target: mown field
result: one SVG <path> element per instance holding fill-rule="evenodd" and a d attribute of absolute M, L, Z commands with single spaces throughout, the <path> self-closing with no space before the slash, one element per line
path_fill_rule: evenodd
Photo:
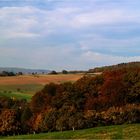
<path fill-rule="evenodd" d="M 84 75 L 81 74 L 60 74 L 56 75 L 24 75 L 20 76 L 6 77 L 0 77 L 0 96 L 14 97 L 18 99 L 27 99 L 29 101 L 34 94 L 38 91 L 42 89 L 44 85 L 52 82 L 57 83 L 61 83 L 70 81 L 73 82 L 79 79 Z"/>
<path fill-rule="evenodd" d="M 120 125 L 108 126 L 93 128 L 81 130 L 71 131 L 57 132 L 53 132 L 37 134 L 24 135 L 14 136 L 6 137 L 2 137 L 0 138 L 13 139 L 131 139 L 136 140 L 140 139 L 140 124 L 129 124 L 127 125 Z"/>

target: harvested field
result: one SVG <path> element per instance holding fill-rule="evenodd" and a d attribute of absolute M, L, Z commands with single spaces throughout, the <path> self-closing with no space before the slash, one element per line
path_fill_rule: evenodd
<path fill-rule="evenodd" d="M 20 76 L 6 77 L 0 77 L 0 96 L 15 97 L 19 99 L 25 99 L 30 100 L 33 95 L 38 91 L 42 89 L 44 85 L 52 82 L 57 83 L 61 83 L 70 81 L 73 82 L 79 79 L 84 75 L 81 74 L 60 74 L 56 75 L 24 75 Z"/>
<path fill-rule="evenodd" d="M 73 82 L 79 79 L 84 75 L 80 74 L 66 74 L 68 75 L 64 74 L 66 75 L 60 74 L 56 75 L 35 75 L 37 76 L 29 75 L 18 76 L 8 77 L 0 77 L 0 85 L 16 85 L 31 84 L 39 84 L 44 85 L 51 82 L 57 83 L 61 83 L 69 81 Z"/>

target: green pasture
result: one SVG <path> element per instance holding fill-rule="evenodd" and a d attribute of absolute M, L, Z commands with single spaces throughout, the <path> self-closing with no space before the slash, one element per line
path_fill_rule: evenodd
<path fill-rule="evenodd" d="M 93 128 L 80 130 L 73 131 L 55 132 L 44 133 L 38 134 L 22 135 L 16 136 L 4 137 L 2 138 L 9 139 L 131 139 L 133 140 L 140 139 L 140 124 L 124 124 L 126 125 L 122 125 L 106 126 Z"/>
<path fill-rule="evenodd" d="M 25 99 L 29 101 L 31 98 L 35 93 L 43 88 L 43 86 L 38 84 L 27 84 L 23 85 L 0 85 L 0 96 L 4 96 L 12 98 L 13 97 L 19 99 Z"/>

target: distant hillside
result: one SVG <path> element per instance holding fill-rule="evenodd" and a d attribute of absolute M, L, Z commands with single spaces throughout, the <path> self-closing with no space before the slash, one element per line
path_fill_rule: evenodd
<path fill-rule="evenodd" d="M 109 66 L 97 67 L 93 69 L 89 69 L 88 73 L 89 72 L 101 72 L 111 70 L 123 68 L 128 68 L 139 67 L 140 69 L 140 62 L 131 62 L 127 63 L 123 63 L 115 65 Z"/>
<path fill-rule="evenodd" d="M 49 73 L 50 71 L 49 70 L 37 69 L 29 69 L 21 68 L 7 67 L 0 67 L 0 72 L 4 71 L 16 73 L 21 72 L 24 74 L 35 73 L 41 74 L 42 73 Z"/>

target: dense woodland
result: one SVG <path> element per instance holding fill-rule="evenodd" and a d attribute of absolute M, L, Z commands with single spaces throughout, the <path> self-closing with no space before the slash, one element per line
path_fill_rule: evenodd
<path fill-rule="evenodd" d="M 110 70 L 104 72 L 100 75 L 94 76 L 85 76 L 73 83 L 67 82 L 68 83 L 56 84 L 52 83 L 48 84 L 40 91 L 35 94 L 32 98 L 31 102 L 29 103 L 25 100 L 18 100 L 4 97 L 0 97 L 0 135 L 12 135 L 19 134 L 36 133 L 52 131 L 77 130 L 76 129 L 92 128 L 92 127 L 108 125 L 130 123 L 140 123 L 140 68 L 136 66 L 133 67 L 128 67 Z"/>
<path fill-rule="evenodd" d="M 97 67 L 93 69 L 88 70 L 87 74 L 88 73 L 92 72 L 91 73 L 97 72 L 101 72 L 113 70 L 125 68 L 131 68 L 135 67 L 140 68 L 140 62 L 130 62 L 128 63 L 123 63 L 115 65 L 108 66 L 98 67 Z"/>

